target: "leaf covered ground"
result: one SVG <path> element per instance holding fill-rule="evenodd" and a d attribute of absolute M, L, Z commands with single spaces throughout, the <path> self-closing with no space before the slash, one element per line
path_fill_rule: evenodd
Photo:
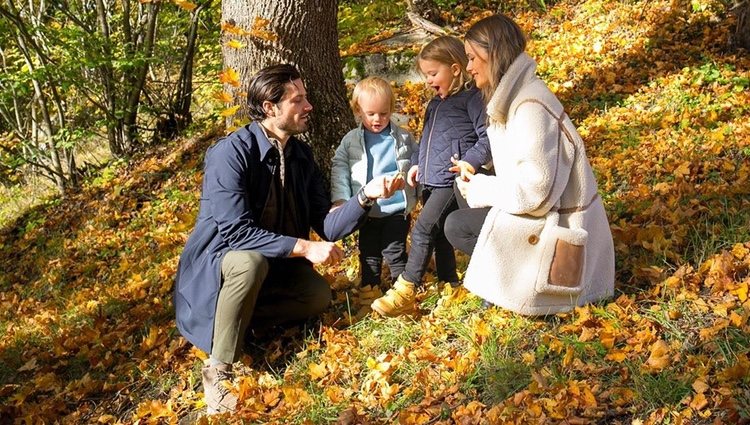
<path fill-rule="evenodd" d="M 750 301 L 750 118 L 750 54 L 730 47 L 733 24 L 720 1 L 562 1 L 540 8 L 517 8 L 515 17 L 531 37 L 529 52 L 539 61 L 539 73 L 558 94 L 586 140 L 589 157 L 596 172 L 615 240 L 618 267 L 615 298 L 553 317 L 531 318 L 480 307 L 480 300 L 461 289 L 443 288 L 429 275 L 419 314 L 407 319 L 382 319 L 368 314 L 367 305 L 382 289 L 357 287 L 356 252 L 352 238 L 343 241 L 348 259 L 334 268 L 321 269 L 335 290 L 335 303 L 321 319 L 258 338 L 237 367 L 241 411 L 212 422 L 278 423 L 463 424 L 503 423 L 542 424 L 705 424 L 750 423 Z M 194 420 L 205 423 L 199 372 L 205 354 L 194 349 L 176 332 L 171 297 L 177 260 L 197 213 L 203 153 L 220 132 L 214 129 L 132 160 L 129 164 L 113 163 L 79 193 L 38 206 L 0 231 L 0 423 L 173 423 Z M 426 95 L 419 81 L 398 86 L 402 112 L 415 115 L 410 124 L 417 131 Z M 462 18 L 452 23 L 459 33 L 488 11 L 468 7 L 452 14 Z M 468 260 L 460 256 L 461 272 Z"/>

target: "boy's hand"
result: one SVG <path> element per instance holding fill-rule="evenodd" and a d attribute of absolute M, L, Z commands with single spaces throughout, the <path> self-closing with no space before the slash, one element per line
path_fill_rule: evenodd
<path fill-rule="evenodd" d="M 387 177 L 392 181 L 390 183 L 393 188 L 394 191 L 401 190 L 403 190 L 406 184 L 404 173 L 399 171 L 395 175 Z"/>
<path fill-rule="evenodd" d="M 472 165 L 465 161 L 456 159 L 451 156 L 451 162 L 455 165 L 451 167 L 450 166 L 449 171 L 458 174 L 457 179 L 465 181 L 470 181 L 472 176 L 477 172 Z"/>
<path fill-rule="evenodd" d="M 406 180 L 409 186 L 411 187 L 415 187 L 417 183 L 418 171 L 418 165 L 413 165 L 408 171 L 406 176 Z"/>

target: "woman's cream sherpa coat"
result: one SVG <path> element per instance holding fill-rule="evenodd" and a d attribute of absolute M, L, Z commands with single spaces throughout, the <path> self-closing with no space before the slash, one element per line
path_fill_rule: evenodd
<path fill-rule="evenodd" d="M 568 311 L 574 307 L 612 296 L 614 283 L 614 254 L 612 237 L 603 205 L 597 193 L 597 185 L 581 139 L 557 98 L 535 74 L 536 62 L 524 52 L 513 63 L 501 80 L 487 107 L 490 124 L 488 132 L 496 176 L 475 175 L 468 186 L 467 201 L 471 207 L 492 207 L 484 223 L 465 276 L 466 288 L 493 303 L 521 314 L 540 315 Z M 519 215 L 542 217 L 555 210 L 559 213 L 559 226 L 573 229 L 587 237 L 581 283 L 578 287 L 572 288 L 508 280 L 502 272 L 512 265 L 540 269 L 538 264 L 528 264 L 533 257 L 531 251 L 538 237 L 519 233 L 525 232 L 512 225 Z"/>

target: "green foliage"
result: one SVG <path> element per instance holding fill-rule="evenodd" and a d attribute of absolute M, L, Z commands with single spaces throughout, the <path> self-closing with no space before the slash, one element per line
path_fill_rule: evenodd
<path fill-rule="evenodd" d="M 406 8 L 404 0 L 397 1 L 360 1 L 344 2 L 339 6 L 338 19 L 339 43 L 340 49 L 346 49 L 355 44 L 361 43 L 384 31 L 393 27 L 401 20 L 404 15 Z"/>

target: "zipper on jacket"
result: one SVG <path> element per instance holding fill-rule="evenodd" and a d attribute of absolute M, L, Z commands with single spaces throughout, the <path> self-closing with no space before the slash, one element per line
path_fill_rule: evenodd
<path fill-rule="evenodd" d="M 429 157 L 430 148 L 430 144 L 437 116 L 438 111 L 444 101 L 444 98 L 438 105 L 435 110 L 429 136 L 427 142 L 427 148 L 424 168 L 425 172 L 423 172 L 424 176 L 423 184 L 427 184 L 426 170 L 428 169 Z"/>

